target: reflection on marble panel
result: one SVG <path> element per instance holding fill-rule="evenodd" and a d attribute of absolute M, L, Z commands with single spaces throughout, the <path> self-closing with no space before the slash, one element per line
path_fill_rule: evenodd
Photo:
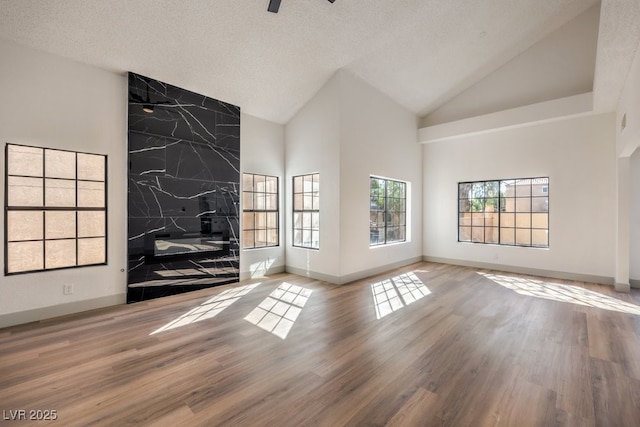
<path fill-rule="evenodd" d="M 239 218 L 240 112 L 238 107 L 135 74 L 129 73 L 129 159 L 128 190 L 128 302 L 139 301 L 237 281 L 239 277 Z"/>

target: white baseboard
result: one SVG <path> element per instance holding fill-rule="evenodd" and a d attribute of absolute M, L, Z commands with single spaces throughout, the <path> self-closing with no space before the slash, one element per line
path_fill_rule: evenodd
<path fill-rule="evenodd" d="M 423 259 L 424 261 L 448 264 L 464 266 L 478 268 L 530 275 L 567 280 L 573 280 L 594 283 L 602 284 L 614 286 L 614 278 L 610 277 L 557 271 L 516 266 L 488 263 L 438 257 L 424 256 Z"/>
<path fill-rule="evenodd" d="M 0 315 L 0 328 L 1 328 L 38 321 L 66 315 L 73 314 L 94 309 L 107 307 L 126 303 L 126 293 L 73 302 L 52 306 L 12 313 Z"/>
<path fill-rule="evenodd" d="M 327 282 L 332 284 L 341 285 L 383 273 L 391 270 L 422 261 L 422 257 L 415 257 L 413 258 L 404 260 L 361 271 L 340 276 L 328 275 L 323 273 L 306 270 L 290 266 L 286 266 L 286 272 Z"/>
<path fill-rule="evenodd" d="M 264 277 L 270 275 L 281 273 L 285 272 L 285 265 L 279 265 L 277 266 L 271 266 L 267 270 L 251 271 L 240 271 L 239 280 L 241 281 L 248 280 L 254 278 Z"/>

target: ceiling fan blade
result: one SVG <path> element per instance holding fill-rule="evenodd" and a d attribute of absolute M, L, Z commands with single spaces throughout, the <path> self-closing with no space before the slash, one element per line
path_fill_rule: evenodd
<path fill-rule="evenodd" d="M 282 0 L 270 0 L 268 8 L 269 13 L 270 12 L 277 13 L 279 9 L 281 1 Z"/>

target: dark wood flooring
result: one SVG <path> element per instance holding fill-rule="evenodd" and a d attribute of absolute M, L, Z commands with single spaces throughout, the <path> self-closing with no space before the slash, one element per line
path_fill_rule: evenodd
<path fill-rule="evenodd" d="M 29 421 L 9 421 L 21 409 L 28 416 L 56 412 L 57 421 L 30 421 L 35 425 L 102 425 L 377 426 L 640 426 L 640 291 L 622 295 L 607 286 L 540 278 L 431 263 L 419 263 L 339 287 L 299 276 L 286 274 L 129 305 L 109 308 L 0 330 L 0 425 L 26 425 Z"/>

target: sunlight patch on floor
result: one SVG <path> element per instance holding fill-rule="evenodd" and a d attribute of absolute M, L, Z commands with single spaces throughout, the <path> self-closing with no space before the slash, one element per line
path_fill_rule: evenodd
<path fill-rule="evenodd" d="M 261 283 L 256 283 L 226 290 L 203 303 L 151 333 L 150 335 L 191 324 L 214 317 L 245 295 L 258 286 Z"/>
<path fill-rule="evenodd" d="M 497 274 L 479 272 L 477 273 L 504 287 L 508 288 L 521 295 L 523 295 L 586 306 L 636 315 L 640 315 L 640 307 L 634 304 L 627 302 L 577 286 L 550 282 L 537 279 L 526 278 Z"/>
<path fill-rule="evenodd" d="M 248 315 L 244 318 L 249 322 L 274 335 L 285 340 L 287 336 L 308 300 L 312 292 L 311 290 L 284 282 L 279 286 Z"/>
<path fill-rule="evenodd" d="M 375 283 L 371 284 L 376 315 L 377 319 L 380 319 L 432 293 L 423 282 L 412 272 L 409 273 L 403 274 Z"/>

